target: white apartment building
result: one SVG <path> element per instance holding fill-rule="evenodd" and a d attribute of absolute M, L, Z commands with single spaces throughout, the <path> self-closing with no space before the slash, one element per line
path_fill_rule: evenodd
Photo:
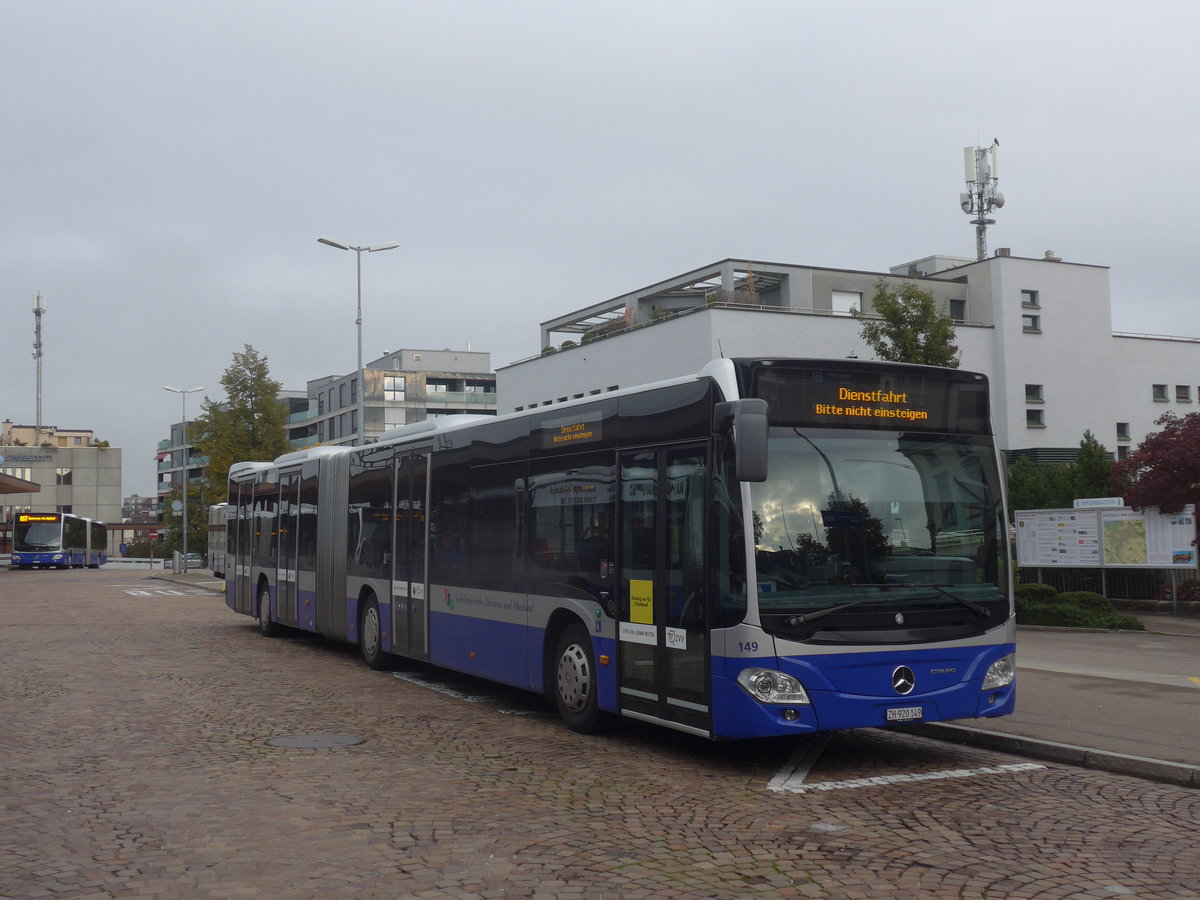
<path fill-rule="evenodd" d="M 727 259 L 540 323 L 542 355 L 498 369 L 498 409 L 501 413 L 549 404 L 696 371 L 712 358 L 750 356 L 873 358 L 850 308 L 870 310 L 870 301 L 880 280 L 895 288 L 909 280 L 933 294 L 940 309 L 955 321 L 962 368 L 986 373 L 991 382 L 996 440 L 1011 459 L 1024 455 L 1036 461 L 1073 460 L 1084 432 L 1090 430 L 1115 457 L 1122 458 L 1151 430 L 1161 413 L 1200 411 L 1200 338 L 1113 333 L 1108 267 L 1062 261 L 1048 250 L 1041 258 L 1021 258 L 1004 249 L 983 261 L 937 256 L 898 266 L 885 273 Z"/>

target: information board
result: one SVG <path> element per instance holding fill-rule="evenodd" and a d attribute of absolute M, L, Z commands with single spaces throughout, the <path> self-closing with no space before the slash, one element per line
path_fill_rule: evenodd
<path fill-rule="evenodd" d="M 1018 566 L 1027 567 L 1098 567 L 1193 568 L 1197 567 L 1195 507 L 1188 505 L 1179 513 L 1167 515 L 1152 509 L 1136 510 L 1129 507 L 1111 508 L 1016 511 L 1015 516 Z"/>

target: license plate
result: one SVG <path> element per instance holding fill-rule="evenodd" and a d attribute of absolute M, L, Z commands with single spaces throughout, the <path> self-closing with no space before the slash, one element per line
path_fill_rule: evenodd
<path fill-rule="evenodd" d="M 914 707 L 894 708 L 890 708 L 886 710 L 886 720 L 890 722 L 903 722 L 920 720 L 923 716 L 923 708 L 919 706 Z"/>

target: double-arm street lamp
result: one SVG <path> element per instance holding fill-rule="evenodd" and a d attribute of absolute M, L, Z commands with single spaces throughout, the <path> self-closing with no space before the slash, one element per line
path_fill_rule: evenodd
<path fill-rule="evenodd" d="M 180 394 L 182 402 L 182 430 L 183 460 L 182 483 L 183 487 L 182 500 L 182 550 L 183 556 L 182 571 L 186 573 L 188 569 L 188 505 L 189 451 L 187 433 L 186 406 L 186 396 L 190 393 L 203 391 L 205 387 L 196 387 L 188 389 L 182 389 L 170 386 L 163 386 L 164 390 Z"/>
<path fill-rule="evenodd" d="M 395 249 L 401 245 L 397 242 L 389 242 L 366 246 L 356 246 L 347 244 L 325 237 L 319 237 L 318 242 L 338 249 L 355 251 L 357 264 L 357 315 L 356 319 L 357 333 L 357 359 L 358 379 L 357 402 L 358 420 L 357 427 L 358 439 L 357 443 L 361 445 L 365 443 L 365 406 L 364 402 L 365 386 L 365 373 L 363 367 L 362 344 L 362 298 L 361 275 L 361 255 L 363 251 L 374 252 Z"/>

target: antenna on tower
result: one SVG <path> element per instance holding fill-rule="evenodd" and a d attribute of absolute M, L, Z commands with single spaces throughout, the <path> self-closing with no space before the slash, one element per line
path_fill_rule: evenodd
<path fill-rule="evenodd" d="M 35 446 L 40 446 L 42 429 L 42 367 L 43 347 L 41 331 L 41 320 L 45 310 L 40 292 L 34 296 L 33 311 L 35 319 L 35 324 L 34 328 L 35 340 L 33 344 L 33 357 L 36 362 L 36 411 Z"/>
<path fill-rule="evenodd" d="M 983 260 L 987 257 L 986 238 L 987 225 L 995 224 L 995 220 L 987 217 L 995 210 L 1003 207 L 1005 200 L 1004 195 L 995 189 L 998 181 L 997 164 L 998 139 L 994 139 L 992 144 L 985 148 L 965 147 L 964 153 L 965 177 L 969 190 L 960 194 L 960 205 L 964 212 L 975 217 L 971 221 L 976 227 L 977 260 Z"/>

